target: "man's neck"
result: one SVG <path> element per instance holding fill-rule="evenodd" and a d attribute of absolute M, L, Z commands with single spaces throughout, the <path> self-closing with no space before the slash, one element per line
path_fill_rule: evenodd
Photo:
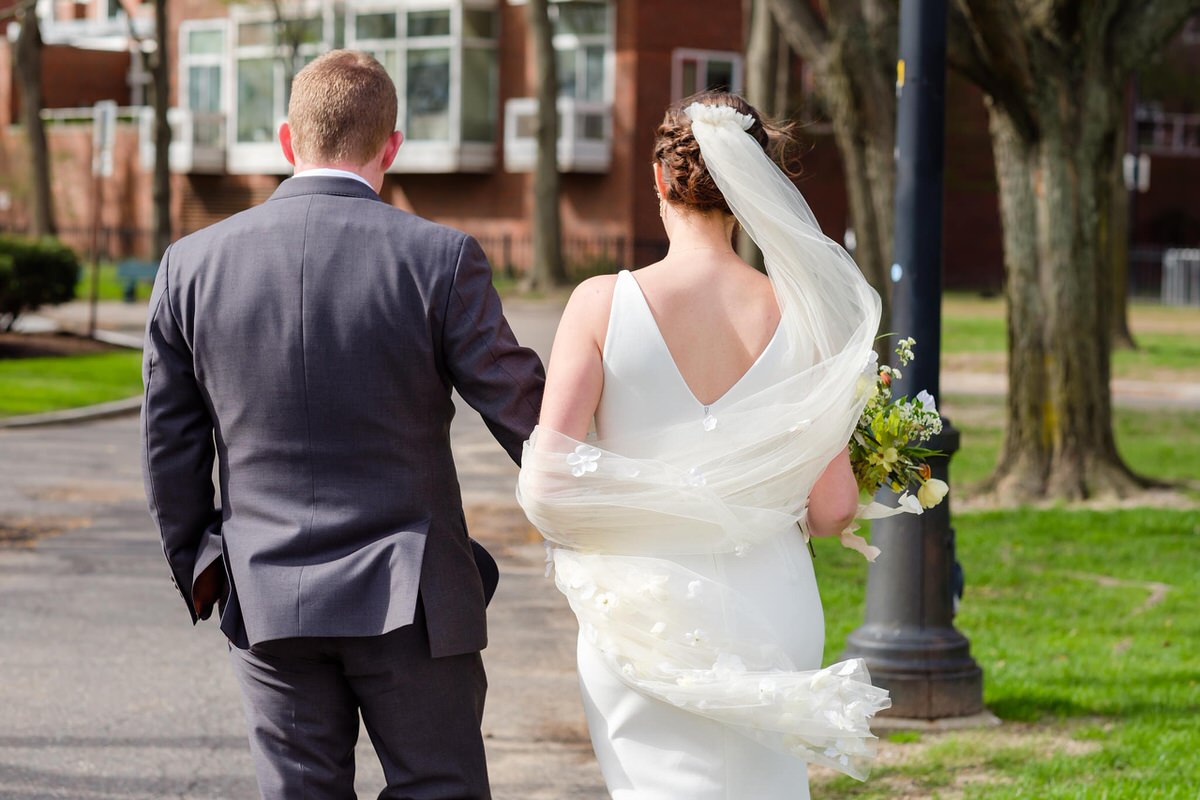
<path fill-rule="evenodd" d="M 338 164 L 308 164 L 303 163 L 295 165 L 294 178 L 306 175 L 327 175 L 343 177 L 359 180 L 377 192 L 379 191 L 376 181 L 372 181 L 372 176 L 365 173 L 361 166 Z"/>

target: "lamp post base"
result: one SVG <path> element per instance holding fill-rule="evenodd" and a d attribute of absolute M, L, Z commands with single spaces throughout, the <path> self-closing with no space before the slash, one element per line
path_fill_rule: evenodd
<path fill-rule="evenodd" d="M 847 655 L 865 658 L 873 684 L 889 691 L 893 705 L 883 713 L 888 716 L 927 720 L 975 715 L 983 711 L 982 693 L 983 671 L 970 655 L 968 640 L 954 628 L 903 629 L 867 624 L 854 631 L 847 639 Z"/>

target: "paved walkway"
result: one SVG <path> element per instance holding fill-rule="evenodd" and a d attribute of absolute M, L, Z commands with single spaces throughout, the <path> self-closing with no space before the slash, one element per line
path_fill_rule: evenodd
<path fill-rule="evenodd" d="M 192 630 L 168 573 L 144 504 L 138 460 L 136 419 L 129 417 L 71 426 L 0 431 L 0 525 L 61 531 L 23 548 L 0 547 L 0 799 L 68 798 L 72 800 L 249 800 L 256 795 L 239 702 L 221 637 L 211 621 Z M 498 555 L 504 577 L 489 613 L 491 644 L 484 654 L 491 686 L 484 727 L 496 800 L 599 800 L 606 795 L 588 743 L 573 670 L 575 621 L 563 598 L 543 576 L 544 549 L 517 511 L 512 496 L 516 471 L 473 412 L 462 407 L 452 434 L 472 531 Z M 558 311 L 534 307 L 513 317 L 519 337 L 546 352 Z M 364 736 L 359 744 L 359 796 L 374 797 L 381 788 L 381 774 Z"/>
<path fill-rule="evenodd" d="M 145 508 L 138 463 L 136 419 L 128 417 L 69 426 L 0 431 L 0 526 L 46 534 L 30 547 L 0 546 L 0 799 L 68 798 L 72 800 L 250 800 L 255 791 L 238 698 L 220 635 L 211 621 L 193 630 L 175 592 Z M 575 621 L 562 597 L 543 576 L 543 547 L 518 512 L 512 498 L 515 470 L 474 413 L 463 407 L 454 425 L 453 439 L 471 530 L 496 553 L 505 577 L 489 613 L 492 643 L 485 653 L 491 687 L 484 727 L 497 800 L 598 800 L 606 796 L 588 744 L 573 671 Z M 507 308 L 519 338 L 547 355 L 560 309 L 554 304 L 514 301 Z M 112 303 L 101 306 L 100 327 L 136 335 L 143 325 L 142 307 Z M 378 767 L 364 736 L 360 747 L 358 787 L 361 797 L 373 797 L 382 784 Z M 947 375 L 945 391 L 996 394 L 1004 387 L 992 376 Z M 86 318 L 86 305 L 74 304 L 53 311 L 59 323 L 71 326 Z M 1179 401 L 1200 409 L 1200 392 L 1191 386 Z M 1118 402 L 1139 402 L 1132 387 L 1119 387 Z M 1157 386 L 1153 399 L 1160 405 L 1173 387 Z"/>

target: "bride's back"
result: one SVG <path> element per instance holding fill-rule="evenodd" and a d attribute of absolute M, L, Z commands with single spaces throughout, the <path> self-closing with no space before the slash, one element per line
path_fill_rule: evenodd
<path fill-rule="evenodd" d="M 684 239 L 677 251 L 662 261 L 637 271 L 634 276 L 675 365 L 694 397 L 702 404 L 709 405 L 724 396 L 757 360 L 773 337 L 780 317 L 775 295 L 766 276 L 744 263 L 733 254 L 689 249 Z"/>

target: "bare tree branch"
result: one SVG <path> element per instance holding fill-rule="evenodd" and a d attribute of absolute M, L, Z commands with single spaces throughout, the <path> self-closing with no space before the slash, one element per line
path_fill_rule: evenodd
<path fill-rule="evenodd" d="M 1036 138 L 1038 126 L 1028 100 L 1033 88 L 1032 65 L 1027 51 L 1019 14 L 1009 0 L 955 0 L 949 18 L 947 60 L 952 66 L 977 85 L 1006 111 L 1025 140 Z"/>
<path fill-rule="evenodd" d="M 808 0 L 768 0 L 768 4 L 775 18 L 791 45 L 803 58 L 811 63 L 818 63 L 823 57 L 830 40 L 829 33 L 824 21 L 814 10 Z"/>
<path fill-rule="evenodd" d="M 1110 27 L 1114 35 L 1113 48 L 1118 70 L 1123 74 L 1130 72 L 1146 60 L 1152 53 L 1170 40 L 1190 17 L 1200 13 L 1200 0 L 1126 0 Z"/>

